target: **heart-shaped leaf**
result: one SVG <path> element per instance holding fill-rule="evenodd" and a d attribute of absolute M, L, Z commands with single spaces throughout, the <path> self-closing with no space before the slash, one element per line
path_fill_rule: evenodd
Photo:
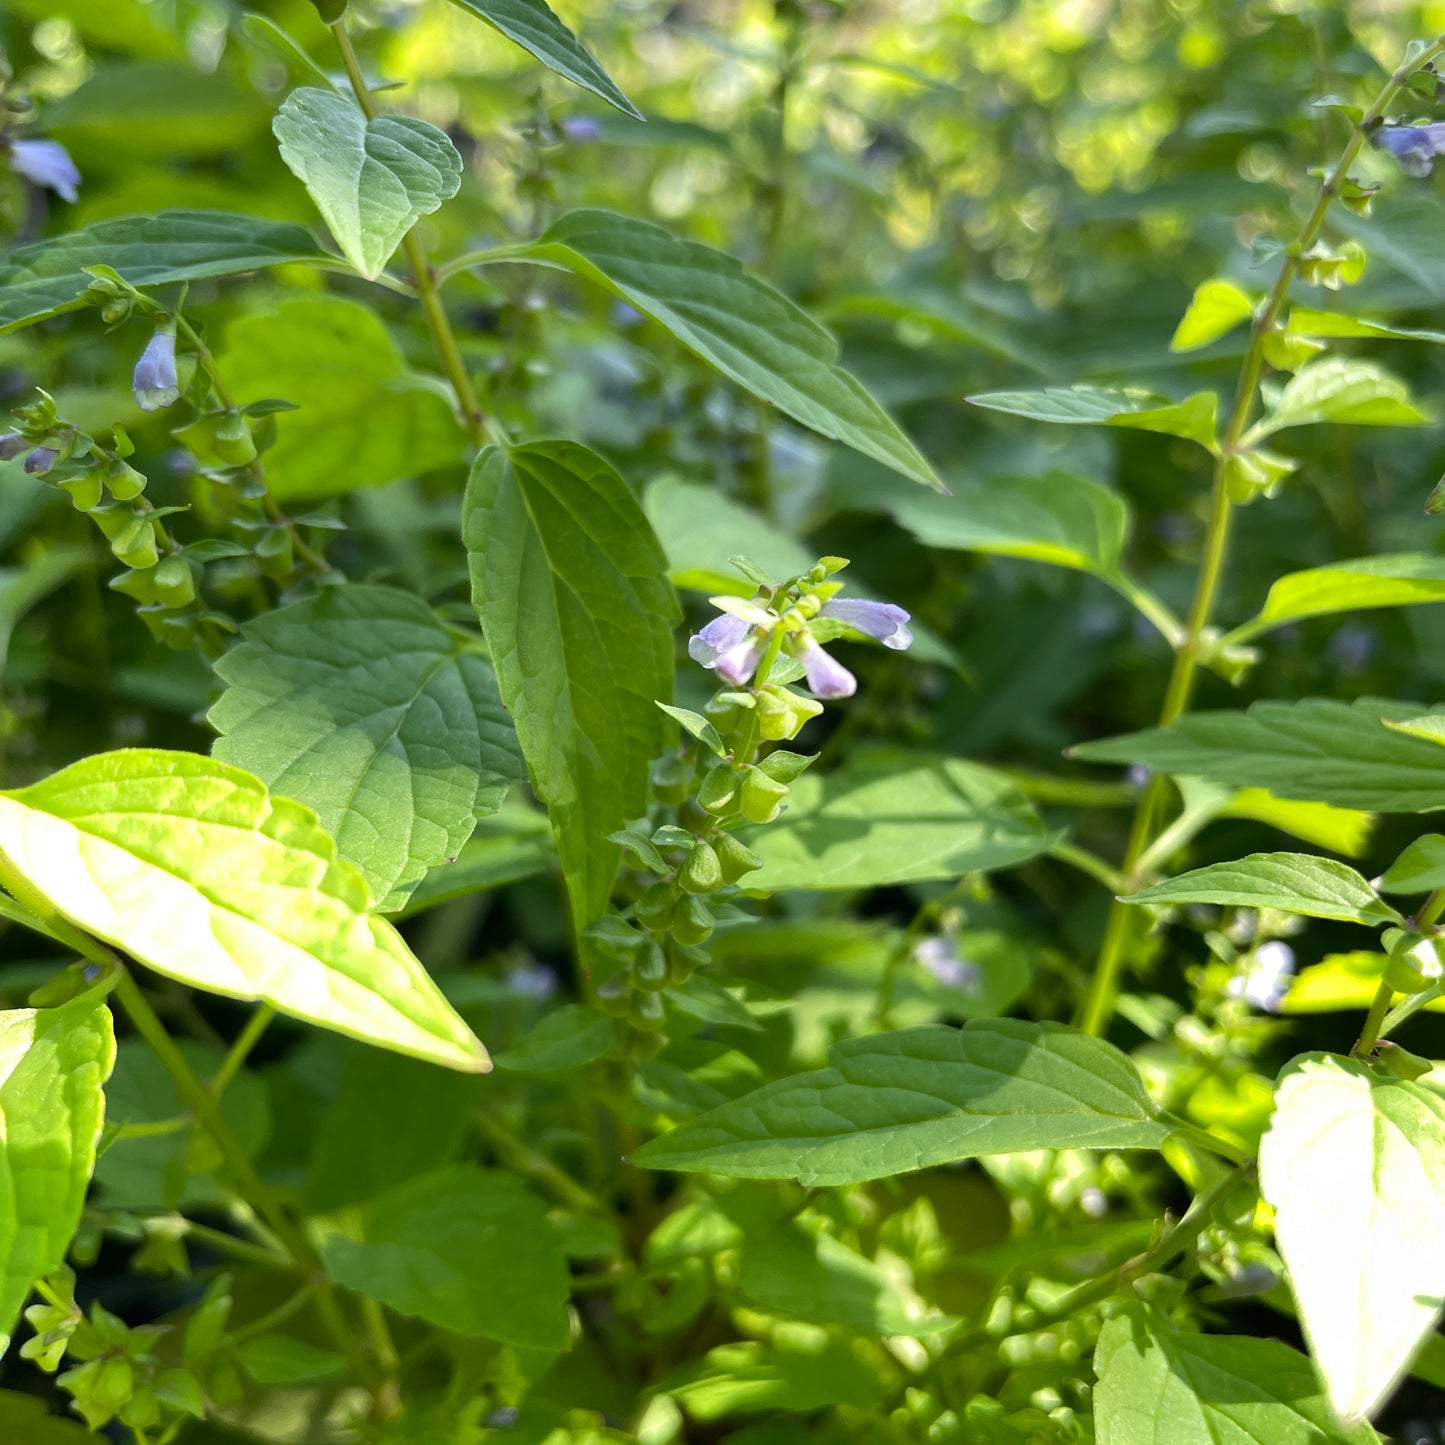
<path fill-rule="evenodd" d="M 375 280 L 412 226 L 458 192 L 462 171 L 461 159 L 447 134 L 429 124 L 409 117 L 385 116 L 368 119 L 350 99 L 317 87 L 303 87 L 291 92 L 272 123 L 283 160 L 305 185 L 345 255 L 362 275 Z"/>

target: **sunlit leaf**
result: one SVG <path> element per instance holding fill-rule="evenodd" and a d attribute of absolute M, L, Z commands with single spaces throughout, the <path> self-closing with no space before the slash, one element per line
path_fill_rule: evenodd
<path fill-rule="evenodd" d="M 359 871 L 342 860 L 308 808 L 272 795 L 250 774 L 200 755 L 138 749 L 101 754 L 73 765 L 28 788 L 0 796 L 0 847 L 23 876 L 69 921 L 170 978 L 228 997 L 264 1001 L 289 1014 L 385 1047 L 472 1072 L 488 1067 L 485 1052 L 390 925 L 367 915 L 368 893 Z"/>
<path fill-rule="evenodd" d="M 1373 608 L 1417 605 L 1445 600 L 1445 559 L 1427 554 L 1394 554 L 1353 559 L 1286 575 L 1273 582 L 1262 611 L 1232 633 L 1232 640 L 1242 641 L 1291 622 L 1308 617 Z"/>
<path fill-rule="evenodd" d="M 1295 1061 L 1280 1079 L 1273 1118 L 1260 1146 L 1260 1189 L 1275 1211 L 1274 1227 L 1312 1354 L 1325 1379 L 1333 1408 L 1345 1419 L 1364 1417 L 1385 1397 L 1439 1317 L 1445 1298 L 1445 1097 L 1419 1084 L 1377 1074 L 1363 1062 L 1315 1053 Z"/>
<path fill-rule="evenodd" d="M 1205 282 L 1196 288 L 1189 306 L 1179 324 L 1170 343 L 1170 350 L 1176 352 L 1190 351 L 1207 345 L 1218 339 L 1252 316 L 1255 304 L 1249 296 L 1232 283 L 1221 279 L 1214 279 Z"/>
<path fill-rule="evenodd" d="M 1445 837 L 1438 834 L 1426 834 L 1410 843 L 1389 867 L 1377 884 L 1382 891 L 1408 894 L 1428 892 L 1445 885 Z"/>
<path fill-rule="evenodd" d="M 1218 398 L 1211 392 L 1200 392 L 1178 403 L 1141 390 L 1092 386 L 1048 387 L 1037 391 L 982 393 L 966 398 L 976 406 L 1036 420 L 1069 425 L 1104 425 L 1160 432 L 1198 442 L 1207 448 L 1212 445 Z"/>
<path fill-rule="evenodd" d="M 1424 424 L 1428 419 L 1414 404 L 1405 385 L 1369 362 L 1328 356 L 1300 369 L 1285 385 L 1273 407 L 1247 434 L 1251 441 L 1287 428 L 1324 422 L 1387 426 Z"/>

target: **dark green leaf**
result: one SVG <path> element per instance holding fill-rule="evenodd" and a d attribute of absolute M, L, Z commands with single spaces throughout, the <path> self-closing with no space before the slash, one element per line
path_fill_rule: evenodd
<path fill-rule="evenodd" d="M 920 1027 L 846 1041 L 833 1049 L 829 1068 L 780 1080 L 644 1145 L 637 1162 L 658 1169 L 698 1170 L 741 1178 L 795 1178 L 808 1186 L 853 1183 L 982 1155 L 1050 1148 L 1160 1148 L 1168 1134 L 1131 1063 L 1113 1046 L 1061 1025 L 994 1020 L 969 1022 L 962 1030 Z"/>
<path fill-rule="evenodd" d="M 359 866 L 378 905 L 390 911 L 402 906 L 428 869 L 458 854 L 480 816 L 496 811 L 510 782 L 522 779 L 523 767 L 511 721 L 502 706 L 491 667 L 466 638 L 444 627 L 430 608 L 413 594 L 377 586 L 330 587 L 314 598 L 269 612 L 246 626 L 242 642 L 215 665 L 227 689 L 208 716 L 220 734 L 213 755 L 252 771 L 274 790 L 315 809 L 323 827 L 336 838 L 339 854 Z"/>
<path fill-rule="evenodd" d="M 603 1014 L 583 1005 L 569 1004 L 561 1007 L 546 1016 L 515 1046 L 497 1055 L 495 1062 L 500 1069 L 526 1074 L 550 1074 L 578 1069 L 602 1057 L 612 1049 L 616 1040 L 613 1022 Z"/>
<path fill-rule="evenodd" d="M 649 761 L 661 750 L 667 721 L 654 703 L 671 700 L 676 602 L 667 579 L 665 559 L 637 502 L 616 472 L 596 454 L 569 442 L 538 442 L 511 448 L 488 447 L 474 465 L 463 508 L 464 539 L 470 555 L 473 596 L 535 789 L 551 811 L 579 930 L 606 908 L 620 853 L 608 836 L 645 810 Z"/>

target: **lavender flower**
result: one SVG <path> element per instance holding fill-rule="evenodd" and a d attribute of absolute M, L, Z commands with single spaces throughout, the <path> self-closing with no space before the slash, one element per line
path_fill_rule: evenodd
<path fill-rule="evenodd" d="M 65 148 L 56 141 L 16 139 L 10 142 L 8 148 L 10 164 L 15 173 L 37 186 L 53 190 L 67 202 L 76 203 L 82 177 Z"/>
<path fill-rule="evenodd" d="M 155 332 L 135 366 L 133 378 L 133 389 L 137 404 L 145 411 L 154 411 L 173 405 L 180 395 L 175 353 L 175 334 L 173 328 L 162 325 Z"/>
<path fill-rule="evenodd" d="M 797 634 L 794 643 L 794 654 L 804 670 L 808 687 L 817 697 L 827 699 L 847 697 L 855 694 L 857 683 L 855 676 L 829 655 L 806 630 Z"/>
<path fill-rule="evenodd" d="M 751 678 L 765 650 L 768 634 L 777 619 L 760 609 L 732 598 L 713 598 L 713 603 L 726 609 L 690 639 L 688 646 L 689 656 L 703 667 L 716 671 L 719 677 L 731 686 L 741 686 Z"/>
<path fill-rule="evenodd" d="M 1271 941 L 1256 947 L 1249 959 L 1247 970 L 1231 979 L 1227 990 L 1230 996 L 1242 998 L 1263 1011 L 1276 1014 L 1288 989 L 1289 980 L 1295 969 L 1295 953 L 1285 942 Z"/>
<path fill-rule="evenodd" d="M 839 621 L 895 650 L 903 650 L 911 645 L 913 638 L 907 625 L 911 615 L 902 608 L 893 604 L 854 599 L 836 598 L 825 603 L 819 612 L 819 616 Z"/>
<path fill-rule="evenodd" d="M 602 132 L 601 124 L 596 118 L 583 116 L 563 118 L 559 127 L 565 139 L 572 142 L 586 142 L 598 139 Z"/>
<path fill-rule="evenodd" d="M 914 959 L 941 984 L 971 993 L 976 992 L 982 981 L 982 971 L 978 964 L 961 958 L 957 951 L 956 941 L 952 936 L 941 935 L 923 939 L 914 950 Z"/>
<path fill-rule="evenodd" d="M 57 449 L 41 446 L 32 450 L 26 458 L 24 465 L 24 469 L 27 474 L 38 476 L 44 476 L 56 462 L 58 455 Z"/>
<path fill-rule="evenodd" d="M 30 443 L 20 432 L 12 431 L 0 435 L 0 461 L 8 461 L 18 456 L 29 447 Z"/>
<path fill-rule="evenodd" d="M 1371 139 L 1374 146 L 1395 156 L 1405 174 L 1415 177 L 1424 177 L 1430 174 L 1434 155 L 1445 153 L 1445 123 L 1435 123 L 1422 126 L 1384 126 L 1375 131 Z"/>

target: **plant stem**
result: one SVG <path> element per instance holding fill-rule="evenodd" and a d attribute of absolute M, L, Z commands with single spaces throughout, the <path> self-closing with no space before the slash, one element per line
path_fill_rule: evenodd
<path fill-rule="evenodd" d="M 262 1004 L 256 1008 L 241 1033 L 237 1038 L 210 1083 L 211 1093 L 218 1099 L 241 1068 L 254 1047 L 275 1017 L 275 1010 L 268 1005 Z"/>
<path fill-rule="evenodd" d="M 1369 131 L 1415 72 L 1445 48 L 1445 36 L 1401 63 L 1364 117 L 1355 126 L 1339 158 L 1322 182 L 1316 202 L 1283 261 L 1271 291 L 1255 317 L 1235 393 L 1216 458 L 1203 551 L 1194 594 L 1175 656 L 1158 723 L 1167 727 L 1189 708 L 1200 663 L 1208 656 L 1207 632 L 1227 556 L 1233 507 L 1228 491 L 1229 465 L 1246 448 L 1241 446 L 1265 364 L 1264 342 L 1275 326 L 1304 253 L 1315 243 L 1344 174 L 1357 156 Z M 1079 1027 L 1090 1034 L 1103 1034 L 1113 1015 L 1134 919 L 1130 906 L 1116 902 L 1111 907 L 1095 969 L 1078 1017 Z M 1155 815 L 1164 797 L 1165 781 L 1156 773 L 1140 798 L 1120 872 L 1132 886 L 1140 859 L 1151 842 Z"/>
<path fill-rule="evenodd" d="M 1395 991 L 1387 982 L 1381 982 L 1371 1003 L 1359 1038 L 1351 1051 L 1352 1057 L 1364 1060 L 1376 1046 Z"/>
<path fill-rule="evenodd" d="M 479 1111 L 473 1114 L 474 1124 L 506 1164 L 549 1188 L 562 1204 L 582 1212 L 610 1216 L 610 1208 L 555 1164 L 516 1136 L 493 1112 Z"/>
<path fill-rule="evenodd" d="M 417 228 L 413 227 L 402 239 L 402 248 L 413 271 L 416 293 L 422 307 L 438 358 L 453 388 L 460 422 L 474 446 L 479 448 L 485 444 L 487 436 L 485 415 L 439 294 L 440 278 L 428 259 Z M 357 102 L 368 121 L 375 119 L 379 112 L 363 74 L 343 17 L 329 25 Z"/>
<path fill-rule="evenodd" d="M 1092 878 L 1112 893 L 1116 894 L 1127 890 L 1127 881 L 1122 874 L 1106 861 L 1090 851 L 1066 841 L 1062 841 L 1051 846 L 1046 855 L 1075 868 Z"/>

